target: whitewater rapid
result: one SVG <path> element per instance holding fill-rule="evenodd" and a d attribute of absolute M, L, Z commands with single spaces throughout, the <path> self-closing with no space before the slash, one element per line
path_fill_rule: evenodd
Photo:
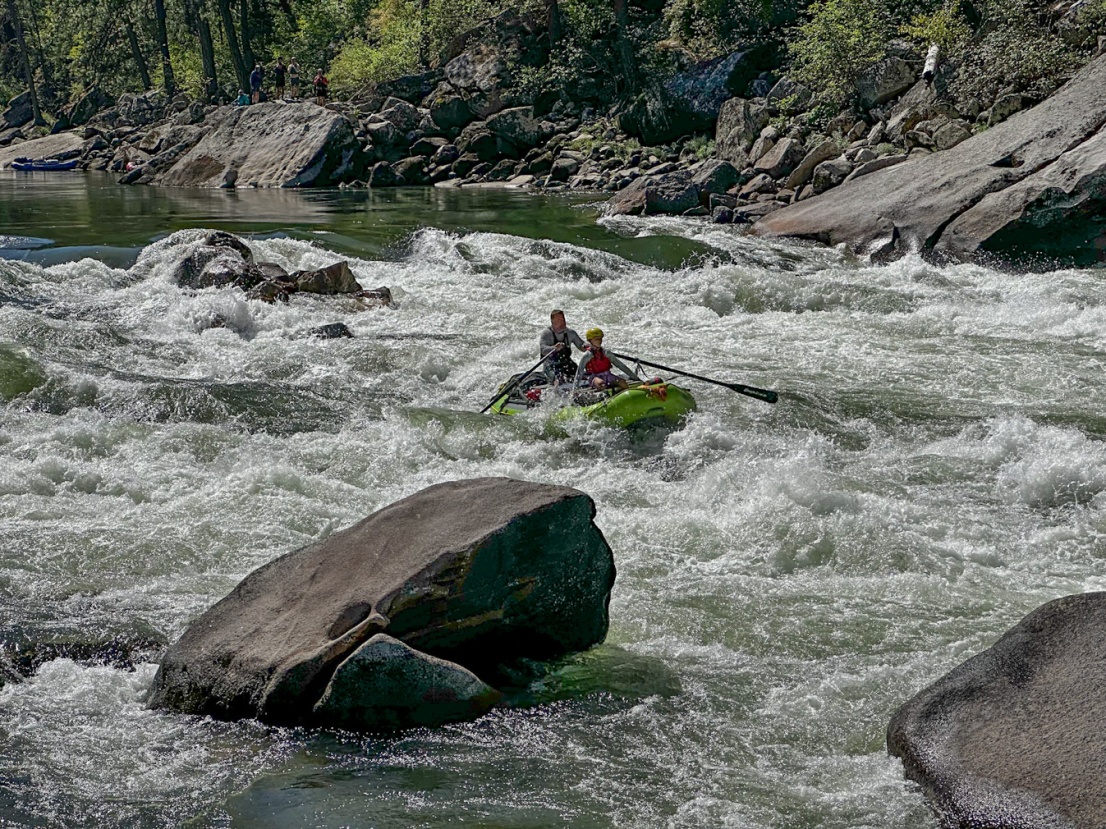
<path fill-rule="evenodd" d="M 663 827 L 932 827 L 935 821 L 884 746 L 884 729 L 893 709 L 1045 600 L 1103 587 L 1106 568 L 1106 423 L 1102 374 L 1106 318 L 1100 272 L 1077 270 L 1015 275 L 970 265 L 937 267 L 915 258 L 873 267 L 838 250 L 760 241 L 695 221 L 614 219 L 605 228 L 628 239 L 668 235 L 712 251 L 673 270 L 635 263 L 608 251 L 505 234 L 419 229 L 386 256 L 349 260 L 362 286 L 390 286 L 396 307 L 364 310 L 352 299 L 297 296 L 286 305 L 249 302 L 234 288 L 184 292 L 171 282 L 171 264 L 198 231 L 182 231 L 145 247 L 129 269 L 88 258 L 48 266 L 0 260 L 0 623 L 139 621 L 172 639 L 251 570 L 434 482 L 495 474 L 575 486 L 592 495 L 618 567 L 608 644 L 571 661 L 530 691 L 532 706 L 497 711 L 476 723 L 379 739 L 217 722 L 145 710 L 142 701 L 156 666 L 127 670 L 54 660 L 27 681 L 0 689 L 0 822 L 16 826 L 442 826 L 451 825 Z M 682 429 L 640 438 L 580 422 L 555 430 L 541 413 L 510 419 L 478 414 L 502 379 L 534 363 L 538 335 L 556 307 L 578 331 L 599 324 L 611 349 L 708 376 L 778 390 L 776 407 L 690 381 L 700 407 Z M 256 259 L 305 270 L 345 259 L 319 239 L 249 237 Z M 313 340 L 311 328 L 343 321 L 354 339 Z"/>

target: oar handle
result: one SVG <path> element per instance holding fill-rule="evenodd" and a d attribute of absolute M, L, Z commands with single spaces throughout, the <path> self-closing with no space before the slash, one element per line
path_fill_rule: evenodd
<path fill-rule="evenodd" d="M 643 365 L 701 381 L 725 387 L 738 393 L 772 404 L 778 402 L 778 394 L 774 391 L 746 385 L 721 381 L 654 363 L 632 356 L 608 351 L 611 355 Z"/>

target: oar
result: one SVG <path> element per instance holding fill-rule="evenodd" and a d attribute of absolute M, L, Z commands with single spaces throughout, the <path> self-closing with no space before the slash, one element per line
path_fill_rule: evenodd
<path fill-rule="evenodd" d="M 631 356 L 608 351 L 613 356 L 632 361 L 639 364 L 728 388 L 733 391 L 772 404 L 776 403 L 779 395 L 774 391 L 736 383 L 730 383 L 694 374 L 644 360 Z"/>
<path fill-rule="evenodd" d="M 529 369 L 518 377 L 515 381 L 506 388 L 496 394 L 484 409 L 481 410 L 480 414 L 486 413 L 497 401 L 506 395 L 508 395 L 550 357 L 557 352 L 555 350 L 548 353 Z"/>

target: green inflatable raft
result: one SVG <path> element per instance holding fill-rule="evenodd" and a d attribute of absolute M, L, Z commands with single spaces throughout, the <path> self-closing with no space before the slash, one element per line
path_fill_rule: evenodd
<path fill-rule="evenodd" d="M 623 391 L 595 391 L 587 389 L 576 390 L 569 395 L 550 387 L 539 375 L 527 379 L 492 404 L 491 411 L 505 415 L 513 415 L 547 405 L 559 406 L 553 417 L 559 421 L 585 417 L 623 428 L 679 423 L 697 408 L 695 400 L 688 391 L 677 385 L 659 379 L 635 384 Z M 519 379 L 517 375 L 501 386 L 501 390 L 510 388 Z"/>

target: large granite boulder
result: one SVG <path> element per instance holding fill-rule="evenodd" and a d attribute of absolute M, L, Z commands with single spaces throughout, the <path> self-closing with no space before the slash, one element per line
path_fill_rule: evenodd
<path fill-rule="evenodd" d="M 229 171 L 235 171 L 237 186 L 280 187 L 328 186 L 358 177 L 359 172 L 360 148 L 350 121 L 339 113 L 305 102 L 295 103 L 266 103 L 245 107 L 222 107 L 206 118 L 203 137 L 192 147 L 154 174 L 143 177 L 142 182 L 171 186 L 221 187 Z"/>
<path fill-rule="evenodd" d="M 693 174 L 686 170 L 677 170 L 668 173 L 641 177 L 613 196 L 605 205 L 605 212 L 609 215 L 633 215 L 680 214 L 700 206 L 700 187 L 695 183 Z"/>
<path fill-rule="evenodd" d="M 593 522 L 594 503 L 575 489 L 498 478 L 437 484 L 391 505 L 323 541 L 278 558 L 247 576 L 234 591 L 196 620 L 163 659 L 149 697 L 151 707 L 226 718 L 256 717 L 275 723 L 340 724 L 347 728 L 399 727 L 471 717 L 486 709 L 496 696 L 477 677 L 504 662 L 522 658 L 548 658 L 591 647 L 604 639 L 608 626 L 607 607 L 615 573 L 611 550 Z"/>
<path fill-rule="evenodd" d="M 6 108 L 0 111 L 0 127 L 19 127 L 30 123 L 33 119 L 33 109 L 32 100 L 29 92 L 23 92 L 11 99 Z"/>
<path fill-rule="evenodd" d="M 716 152 L 720 158 L 730 162 L 740 169 L 748 165 L 750 149 L 770 119 L 770 114 L 764 106 L 743 98 L 732 98 L 724 103 L 720 110 L 716 127 Z"/>
<path fill-rule="evenodd" d="M 1106 205 L 1106 141 L 1099 129 L 1106 120 L 1106 58 L 1096 58 L 1048 100 L 944 151 L 915 159 L 848 181 L 828 194 L 802 201 L 770 215 L 756 225 L 757 234 L 806 238 L 834 245 L 843 243 L 860 252 L 893 246 L 898 253 L 931 250 L 960 259 L 990 253 L 1016 257 L 1057 256 L 1082 264 L 1095 261 L 1106 242 L 1100 214 Z"/>
<path fill-rule="evenodd" d="M 435 69 L 423 73 L 404 76 L 377 84 L 375 90 L 377 94 L 386 99 L 392 97 L 416 104 L 430 94 L 442 78 L 442 71 Z"/>
<path fill-rule="evenodd" d="M 497 140 L 497 148 L 500 155 L 518 157 L 539 143 L 543 136 L 542 130 L 534 116 L 533 106 L 507 108 L 485 120 L 487 129 Z"/>
<path fill-rule="evenodd" d="M 920 784 L 941 818 L 942 826 L 960 829 L 1028 829 L 1032 827 L 1100 827 L 1106 825 L 1106 734 L 1100 726 L 1106 716 L 1106 661 L 1103 657 L 1103 642 L 1106 637 L 1106 592 L 1065 597 L 1038 608 L 987 650 L 965 662 L 902 706 L 888 724 L 888 751 L 902 759 L 907 776 Z"/>
<path fill-rule="evenodd" d="M 120 118 L 131 125 L 142 126 L 150 124 L 160 120 L 166 116 L 170 102 L 163 91 L 155 89 L 140 93 L 125 93 L 119 96 L 115 106 Z"/>
<path fill-rule="evenodd" d="M 669 78 L 663 85 L 671 100 L 680 102 L 680 110 L 694 118 L 696 128 L 710 128 L 716 121 L 723 103 L 734 96 L 745 93 L 750 83 L 769 59 L 768 49 L 761 47 L 739 51 L 699 63 Z"/>
<path fill-rule="evenodd" d="M 916 81 L 917 73 L 912 65 L 900 57 L 890 56 L 869 67 L 858 78 L 856 86 L 858 100 L 862 109 L 869 109 L 891 100 L 908 91 Z"/>
<path fill-rule="evenodd" d="M 194 290 L 237 284 L 246 288 L 252 287 L 265 278 L 256 266 L 252 252 L 246 244 L 232 234 L 221 231 L 212 231 L 182 246 L 181 255 L 172 266 L 170 279 L 179 287 Z"/>

